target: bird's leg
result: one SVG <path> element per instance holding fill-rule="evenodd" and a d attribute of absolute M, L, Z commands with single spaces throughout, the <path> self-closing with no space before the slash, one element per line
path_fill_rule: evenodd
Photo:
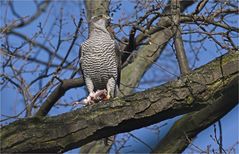
<path fill-rule="evenodd" d="M 89 100 L 93 100 L 95 97 L 95 92 L 94 91 L 90 91 L 90 92 L 87 98 Z"/>
<path fill-rule="evenodd" d="M 83 100 L 83 103 L 87 105 L 92 104 L 94 103 L 93 98 L 94 100 L 95 94 L 96 93 L 92 90 L 94 90 L 94 86 L 92 80 L 91 79 L 86 77 L 85 80 L 87 88 L 89 92 L 89 94 L 87 98 Z"/>
<path fill-rule="evenodd" d="M 109 100 L 110 98 L 110 91 L 107 91 L 107 95 L 105 99 L 105 100 Z"/>
<path fill-rule="evenodd" d="M 114 95 L 115 87 L 116 83 L 113 77 L 112 77 L 108 80 L 107 85 L 107 93 L 106 100 L 108 100 L 112 97 L 110 96 L 114 97 Z"/>

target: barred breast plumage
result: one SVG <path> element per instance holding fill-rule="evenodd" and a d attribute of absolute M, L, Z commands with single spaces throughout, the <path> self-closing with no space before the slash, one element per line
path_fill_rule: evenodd
<path fill-rule="evenodd" d="M 94 90 L 101 89 L 106 89 L 106 85 L 110 77 L 115 77 L 113 78 L 117 79 L 117 65 L 115 49 L 115 42 L 107 35 L 103 33 L 95 36 L 95 35 L 91 37 L 82 44 L 82 51 L 80 52 L 83 52 L 82 57 L 81 66 L 84 73 L 84 77 L 87 78 L 91 78 L 93 82 L 94 86 Z"/>

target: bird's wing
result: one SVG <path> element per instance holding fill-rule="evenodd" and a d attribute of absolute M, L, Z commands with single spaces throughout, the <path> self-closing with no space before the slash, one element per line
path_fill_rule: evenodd
<path fill-rule="evenodd" d="M 83 79 L 84 77 L 84 72 L 82 66 L 83 56 L 84 48 L 82 46 L 83 42 L 80 46 L 79 51 L 79 62 L 81 74 L 83 75 Z"/>
<path fill-rule="evenodd" d="M 121 71 L 121 52 L 118 44 L 115 40 L 115 50 L 116 54 L 117 68 L 117 74 L 118 74 L 116 83 L 117 83 L 119 89 L 120 85 Z"/>

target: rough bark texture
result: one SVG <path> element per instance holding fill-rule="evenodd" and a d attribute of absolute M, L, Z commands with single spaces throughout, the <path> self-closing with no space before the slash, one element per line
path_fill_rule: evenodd
<path fill-rule="evenodd" d="M 237 105 L 239 103 L 235 99 L 239 100 L 238 97 L 238 77 L 237 77 L 228 85 L 226 85 L 228 90 L 218 93 L 219 97 L 214 100 L 213 104 L 211 104 L 199 111 L 196 111 L 192 113 L 190 113 L 184 116 L 174 124 L 167 135 L 166 135 L 153 152 L 154 153 L 180 153 L 189 145 L 191 140 L 200 132 L 204 129 L 207 128 L 221 118 Z"/>
<path fill-rule="evenodd" d="M 0 136 L 2 141 L 1 148 L 1 152 L 15 152 L 19 153 L 24 152 L 63 152 L 83 145 L 92 141 L 113 135 L 119 133 L 129 131 L 156 123 L 169 118 L 200 109 L 223 97 L 224 95 L 228 97 L 227 91 L 230 91 L 231 86 L 225 86 L 230 85 L 238 86 L 238 82 L 234 81 L 239 77 L 239 72 L 237 67 L 238 63 L 238 53 L 229 53 L 198 69 L 192 73 L 177 80 L 170 82 L 159 87 L 153 88 L 143 92 L 136 93 L 132 95 L 121 98 L 117 98 L 109 102 L 96 104 L 97 105 L 90 106 L 57 116 L 51 117 L 38 117 L 22 119 L 3 127 Z M 230 99 L 237 103 L 238 99 L 237 96 L 230 95 Z"/>

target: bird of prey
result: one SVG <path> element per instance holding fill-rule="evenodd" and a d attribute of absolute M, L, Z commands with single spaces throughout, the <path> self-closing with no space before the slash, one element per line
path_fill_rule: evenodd
<path fill-rule="evenodd" d="M 88 104 L 94 103 L 100 99 L 107 100 L 116 96 L 117 91 L 119 87 L 120 79 L 120 52 L 117 44 L 111 34 L 107 29 L 109 22 L 110 17 L 103 15 L 98 16 L 91 17 L 90 23 L 91 27 L 88 39 L 82 43 L 80 51 L 80 61 L 82 73 L 90 96 L 83 100 L 83 103 Z"/>

